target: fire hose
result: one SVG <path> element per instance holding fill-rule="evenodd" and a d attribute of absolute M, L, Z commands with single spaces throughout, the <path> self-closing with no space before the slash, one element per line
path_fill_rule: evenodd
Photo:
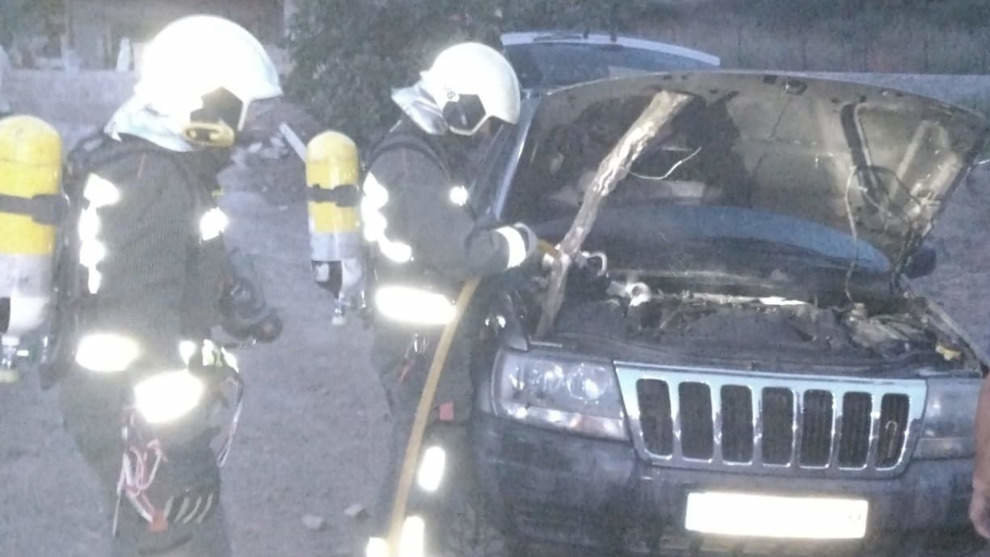
<path fill-rule="evenodd" d="M 407 509 L 408 501 L 422 445 L 439 382 L 443 374 L 453 341 L 464 314 L 479 286 L 480 279 L 475 278 L 466 282 L 460 292 L 456 303 L 455 316 L 444 328 L 433 356 L 421 397 L 419 401 L 403 460 L 397 485 L 389 522 L 388 535 L 388 544 L 390 556 L 394 556 L 399 543 Z M 548 242 L 540 240 L 539 249 L 544 256 L 555 257 L 560 256 L 556 248 Z"/>
<path fill-rule="evenodd" d="M 421 397 L 419 401 L 401 469 L 389 523 L 388 536 L 389 553 L 394 556 L 399 543 L 403 523 L 405 519 L 406 509 L 429 417 L 434 401 L 439 382 L 443 374 L 452 344 L 462 318 L 478 287 L 480 279 L 476 278 L 467 281 L 461 290 L 456 303 L 455 316 L 444 328 L 433 356 Z"/>

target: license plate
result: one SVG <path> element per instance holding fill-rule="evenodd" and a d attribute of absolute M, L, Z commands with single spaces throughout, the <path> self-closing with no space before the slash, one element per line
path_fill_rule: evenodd
<path fill-rule="evenodd" d="M 868 511 L 867 500 L 818 497 L 792 497 L 720 492 L 696 492 L 688 494 L 685 526 L 686 530 L 709 534 L 749 537 L 807 539 L 859 539 L 865 537 Z"/>

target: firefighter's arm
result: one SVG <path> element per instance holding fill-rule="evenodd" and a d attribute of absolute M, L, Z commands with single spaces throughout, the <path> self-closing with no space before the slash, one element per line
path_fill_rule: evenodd
<path fill-rule="evenodd" d="M 990 539 L 990 379 L 985 379 L 982 385 L 975 420 L 974 428 L 976 455 L 974 461 L 973 486 L 973 496 L 970 509 L 970 517 L 977 532 L 985 538 Z"/>
<path fill-rule="evenodd" d="M 98 306 L 93 323 L 87 328 L 126 336 L 137 343 L 142 357 L 137 364 L 139 368 L 181 365 L 177 343 L 183 338 L 181 310 L 187 278 L 187 262 L 195 240 L 194 201 L 184 177 L 171 162 L 163 158 L 145 154 L 124 178 L 131 183 L 115 185 L 120 194 L 117 201 L 101 208 L 98 213 L 100 221 L 98 238 L 105 248 L 105 256 L 96 267 L 100 277 L 97 296 Z"/>
<path fill-rule="evenodd" d="M 520 265 L 532 255 L 536 248 L 536 238 L 528 228 L 522 225 L 501 226 L 493 229 L 480 228 L 466 206 L 465 191 L 450 183 L 441 170 L 423 158 L 423 172 L 409 179 L 414 187 L 405 188 L 400 202 L 406 222 L 418 222 L 420 226 L 411 226 L 410 234 L 414 249 L 438 268 L 448 269 L 451 274 L 459 278 L 495 274 Z"/>

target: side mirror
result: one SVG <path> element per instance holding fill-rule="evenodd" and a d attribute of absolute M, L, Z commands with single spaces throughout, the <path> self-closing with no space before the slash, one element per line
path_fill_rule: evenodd
<path fill-rule="evenodd" d="M 914 279 L 924 277 L 931 274 L 935 270 L 937 261 L 937 252 L 932 246 L 920 246 L 909 259 L 905 265 L 903 271 L 904 275 L 910 279 Z"/>

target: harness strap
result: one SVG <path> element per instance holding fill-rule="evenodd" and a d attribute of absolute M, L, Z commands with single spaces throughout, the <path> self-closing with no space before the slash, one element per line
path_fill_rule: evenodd
<path fill-rule="evenodd" d="M 355 207 L 360 204 L 361 194 L 357 186 L 353 185 L 342 185 L 331 189 L 318 187 L 308 188 L 308 200 L 315 202 L 329 202 L 343 208 L 350 207 Z"/>
<path fill-rule="evenodd" d="M 68 202 L 63 196 L 55 194 L 42 194 L 28 198 L 0 193 L 0 213 L 8 213 L 29 216 L 37 223 L 45 225 L 57 225 L 62 221 L 68 210 Z"/>

